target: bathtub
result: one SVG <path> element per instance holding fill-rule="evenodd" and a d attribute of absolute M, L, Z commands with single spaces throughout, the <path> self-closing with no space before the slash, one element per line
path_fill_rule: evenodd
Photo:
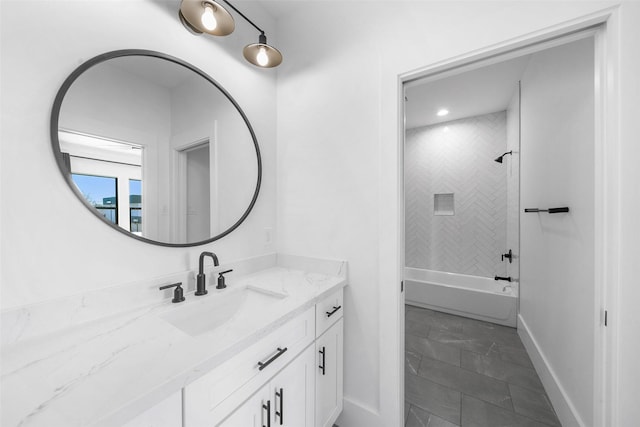
<path fill-rule="evenodd" d="M 404 276 L 405 292 L 405 303 L 412 305 L 508 326 L 516 327 L 517 305 L 517 299 L 516 284 L 503 281 L 496 281 L 492 278 L 488 278 L 406 267 Z"/>

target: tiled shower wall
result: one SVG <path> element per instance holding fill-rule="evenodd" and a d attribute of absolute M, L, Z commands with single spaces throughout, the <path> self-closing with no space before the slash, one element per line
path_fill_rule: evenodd
<path fill-rule="evenodd" d="M 497 275 L 506 275 L 506 263 L 501 262 L 500 255 L 507 250 L 507 164 L 511 159 L 507 155 L 503 164 L 495 162 L 495 158 L 507 151 L 506 111 L 412 129 L 406 130 L 405 165 L 405 260 L 408 267 L 419 268 L 486 277 Z M 454 215 L 434 215 L 434 194 L 454 193 Z"/>

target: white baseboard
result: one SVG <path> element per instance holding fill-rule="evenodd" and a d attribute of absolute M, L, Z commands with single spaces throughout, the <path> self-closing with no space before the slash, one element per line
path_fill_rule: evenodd
<path fill-rule="evenodd" d="M 569 397 L 559 381 L 557 376 L 551 367 L 548 361 L 521 315 L 518 315 L 518 320 L 517 331 L 529 355 L 546 391 L 560 421 L 563 427 L 587 427 L 577 412 Z"/>
<path fill-rule="evenodd" d="M 356 401 L 349 399 L 348 397 L 344 397 L 343 402 L 343 411 L 336 421 L 335 424 L 340 427 L 384 427 L 377 411 Z"/>

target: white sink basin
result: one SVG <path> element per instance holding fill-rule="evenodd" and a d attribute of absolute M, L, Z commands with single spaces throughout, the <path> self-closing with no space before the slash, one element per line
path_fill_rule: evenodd
<path fill-rule="evenodd" d="M 197 336 L 214 330 L 237 318 L 244 316 L 255 316 L 269 306 L 287 297 L 287 295 L 250 287 L 247 287 L 235 290 L 230 290 L 226 293 L 210 293 L 205 296 L 195 297 L 202 300 L 170 311 L 160 316 L 164 320 L 191 336 Z"/>

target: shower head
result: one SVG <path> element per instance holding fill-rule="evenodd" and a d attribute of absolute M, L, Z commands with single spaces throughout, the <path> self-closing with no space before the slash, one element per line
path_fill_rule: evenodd
<path fill-rule="evenodd" d="M 514 152 L 511 151 L 507 152 L 495 159 L 494 160 L 494 161 L 499 163 L 503 163 L 503 157 L 507 155 L 512 155 L 512 153 Z"/>

